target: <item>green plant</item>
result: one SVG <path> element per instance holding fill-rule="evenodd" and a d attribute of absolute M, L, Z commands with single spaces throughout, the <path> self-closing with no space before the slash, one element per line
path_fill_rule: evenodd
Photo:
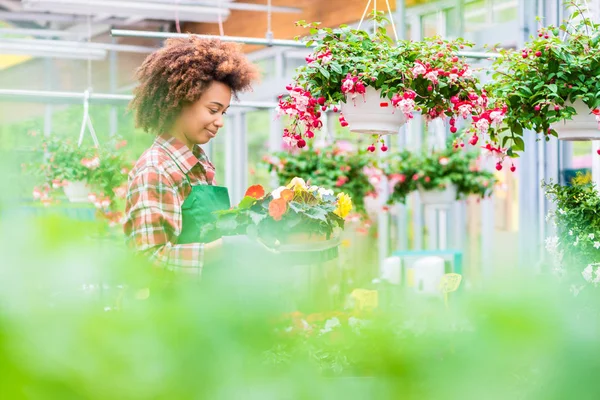
<path fill-rule="evenodd" d="M 482 197 L 490 195 L 496 180 L 493 172 L 482 169 L 479 163 L 479 153 L 474 151 L 464 151 L 459 147 L 449 144 L 444 150 L 425 151 L 419 154 L 415 154 L 405 150 L 390 157 L 387 163 L 386 172 L 388 176 L 391 193 L 389 203 L 404 202 L 407 195 L 419 188 L 426 190 L 438 190 L 443 189 L 449 185 L 457 185 L 457 195 L 462 198 L 473 194 Z"/>
<path fill-rule="evenodd" d="M 558 263 L 568 268 L 567 273 L 573 274 L 580 280 L 582 271 L 587 265 L 600 263 L 600 197 L 594 184 L 590 182 L 585 183 L 585 178 L 582 174 L 578 174 L 578 178 L 574 179 L 572 186 L 564 186 L 554 183 L 543 182 L 542 186 L 546 193 L 546 197 L 556 205 L 556 210 L 549 213 L 547 218 L 553 221 L 557 227 L 557 236 L 546 239 L 546 248 L 555 258 Z M 599 276 L 595 277 L 594 283 L 600 282 Z"/>
<path fill-rule="evenodd" d="M 69 139 L 65 139 L 57 136 L 41 137 L 39 161 L 25 165 L 26 170 L 36 178 L 38 186 L 34 188 L 33 197 L 45 204 L 50 204 L 59 200 L 54 195 L 59 194 L 62 188 L 70 183 L 82 181 L 86 183 L 90 191 L 89 200 L 106 216 L 113 220 L 118 219 L 116 211 L 120 209 L 120 199 L 125 198 L 127 177 L 131 163 L 127 161 L 123 148 L 127 142 L 115 137 L 109 142 L 99 147 L 79 146 Z"/>
<path fill-rule="evenodd" d="M 573 12 L 569 20 L 557 27 L 552 25 L 539 29 L 536 36 L 531 39 L 521 51 L 500 50 L 500 57 L 493 64 L 493 82 L 486 88 L 494 98 L 505 99 L 507 108 L 503 128 L 499 131 L 508 131 L 502 138 L 502 147 L 508 146 L 508 155 L 524 150 L 523 134 L 525 130 L 533 130 L 548 140 L 557 134 L 552 125 L 563 120 L 570 120 L 577 113 L 571 102 L 581 99 L 595 115 L 600 124 L 600 79 L 600 25 L 592 22 L 589 18 L 583 18 L 584 11 L 573 1 L 566 2 Z"/>
<path fill-rule="evenodd" d="M 310 146 L 306 148 L 287 152 L 278 152 L 270 156 L 266 156 L 262 159 L 268 166 L 269 170 L 277 173 L 280 185 L 284 185 L 295 177 L 300 177 L 306 180 L 310 184 L 333 189 L 335 194 L 345 192 L 352 198 L 356 211 L 362 215 L 366 214 L 364 200 L 365 196 L 376 193 L 376 188 L 371 184 L 364 168 L 371 168 L 373 163 L 372 157 L 368 157 L 366 151 L 362 150 L 355 151 L 344 143 L 340 142 L 321 148 Z"/>
<path fill-rule="evenodd" d="M 319 23 L 308 24 L 303 21 L 298 24 L 311 30 L 307 44 L 316 46 L 313 54 L 306 59 L 307 65 L 298 68 L 292 84 L 286 87 L 290 95 L 280 99 L 279 107 L 281 114 L 291 116 L 291 125 L 284 130 L 284 139 L 293 147 L 306 147 L 306 139 L 314 138 L 314 131 L 322 127 L 321 112 L 330 108 L 336 111 L 340 102 L 359 101 L 369 87 L 380 90 L 381 101 L 380 106 L 393 108 L 402 113 L 409 119 L 413 117 L 413 111 L 421 111 L 427 120 L 450 117 L 451 132 L 457 132 L 456 119 L 474 116 L 489 122 L 487 127 L 477 126 L 482 135 L 487 134 L 490 125 L 498 120 L 502 112 L 500 108 L 488 108 L 488 97 L 480 88 L 473 71 L 465 59 L 458 56 L 458 51 L 474 44 L 460 39 L 450 41 L 435 37 L 416 42 L 403 40 L 394 43 L 387 35 L 384 24 L 388 21 L 378 12 L 373 16 L 378 26 L 374 34 L 343 25 L 335 29 L 326 28 L 318 29 Z M 347 125 L 344 116 L 339 116 L 342 127 Z M 373 152 L 376 145 L 372 144 L 368 149 Z M 491 112 L 498 114 L 490 117 Z"/>
<path fill-rule="evenodd" d="M 346 193 L 339 193 L 336 197 L 332 190 L 316 186 L 308 186 L 303 179 L 296 177 L 287 186 L 283 186 L 266 195 L 261 185 L 251 186 L 237 207 L 227 210 L 215 212 L 216 220 L 214 224 L 208 224 L 204 227 L 205 231 L 217 230 L 224 235 L 246 234 L 251 237 L 261 239 L 267 246 L 276 246 L 282 243 L 291 243 L 304 240 L 320 240 L 324 237 L 329 240 L 332 236 L 337 236 L 344 227 L 344 220 L 352 208 L 351 198 Z"/>

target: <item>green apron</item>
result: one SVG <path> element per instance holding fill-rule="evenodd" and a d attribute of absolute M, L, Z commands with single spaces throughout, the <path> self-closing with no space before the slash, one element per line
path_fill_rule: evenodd
<path fill-rule="evenodd" d="M 204 225 L 215 222 L 214 211 L 224 210 L 230 208 L 230 200 L 227 187 L 206 185 L 196 185 L 191 187 L 191 192 L 182 205 L 182 231 L 177 242 L 178 244 L 197 243 L 207 243 L 218 239 L 222 236 L 216 229 L 203 234 L 202 229 Z"/>

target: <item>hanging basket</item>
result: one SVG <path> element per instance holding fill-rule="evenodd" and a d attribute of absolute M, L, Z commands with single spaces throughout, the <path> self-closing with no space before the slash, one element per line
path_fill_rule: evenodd
<path fill-rule="evenodd" d="M 553 129 L 557 131 L 559 140 L 572 141 L 581 141 L 600 140 L 600 129 L 599 124 L 594 115 L 590 111 L 589 107 L 581 100 L 577 99 L 574 103 L 566 103 L 567 106 L 570 106 L 575 108 L 577 112 L 572 118 L 572 120 L 566 120 L 553 125 Z"/>
<path fill-rule="evenodd" d="M 398 134 L 400 127 L 406 123 L 406 117 L 401 111 L 397 110 L 391 105 L 391 101 L 386 98 L 380 98 L 381 91 L 368 86 L 364 95 L 358 95 L 353 99 L 347 96 L 346 103 L 342 103 L 341 107 L 341 111 L 348 125 L 351 132 L 373 135 L 374 134 L 391 135 Z M 381 103 L 387 103 L 388 107 L 381 107 Z"/>
<path fill-rule="evenodd" d="M 69 200 L 69 201 L 74 203 L 81 202 L 89 202 L 88 195 L 90 191 L 89 187 L 86 181 L 76 181 L 74 182 L 68 182 L 63 188 L 65 194 Z"/>
<path fill-rule="evenodd" d="M 437 190 L 426 190 L 420 186 L 418 188 L 420 196 L 421 202 L 426 205 L 449 205 L 456 201 L 457 193 L 457 188 L 455 184 L 447 185 L 445 189 Z"/>

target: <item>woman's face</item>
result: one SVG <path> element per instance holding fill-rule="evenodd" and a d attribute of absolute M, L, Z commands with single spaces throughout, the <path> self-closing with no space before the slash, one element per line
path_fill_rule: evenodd
<path fill-rule="evenodd" d="M 186 144 L 188 148 L 193 149 L 194 145 L 198 144 L 202 145 L 207 143 L 217 135 L 219 129 L 223 126 L 224 116 L 226 111 L 229 107 L 232 93 L 230 88 L 221 82 L 213 81 L 198 101 L 192 104 L 183 107 L 181 113 L 175 122 L 172 135 Z"/>

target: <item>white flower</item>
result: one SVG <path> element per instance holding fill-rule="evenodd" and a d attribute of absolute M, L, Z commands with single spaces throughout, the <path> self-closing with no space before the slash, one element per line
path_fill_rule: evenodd
<path fill-rule="evenodd" d="M 599 249 L 600 247 L 600 241 L 595 241 L 593 245 L 594 248 Z"/>
<path fill-rule="evenodd" d="M 320 198 L 323 198 L 325 196 L 333 196 L 334 192 L 330 189 L 320 188 L 318 190 L 318 194 Z"/>
<path fill-rule="evenodd" d="M 570 237 L 571 236 L 573 236 L 573 232 L 571 229 L 569 232 Z"/>
<path fill-rule="evenodd" d="M 566 213 L 566 211 L 561 208 L 559 208 L 558 211 L 560 214 L 565 215 Z"/>
<path fill-rule="evenodd" d="M 281 196 L 281 192 L 287 188 L 284 186 L 282 186 L 272 191 L 271 196 L 272 194 L 273 199 L 279 199 Z"/>
<path fill-rule="evenodd" d="M 588 238 L 592 240 L 595 238 L 595 235 L 592 233 L 588 235 Z"/>
<path fill-rule="evenodd" d="M 573 246 L 577 246 L 579 242 L 579 237 L 576 237 L 576 239 L 574 243 L 573 242 Z"/>
<path fill-rule="evenodd" d="M 584 279 L 588 282 L 591 282 L 592 279 L 593 267 L 590 263 L 582 272 L 582 275 Z"/>

